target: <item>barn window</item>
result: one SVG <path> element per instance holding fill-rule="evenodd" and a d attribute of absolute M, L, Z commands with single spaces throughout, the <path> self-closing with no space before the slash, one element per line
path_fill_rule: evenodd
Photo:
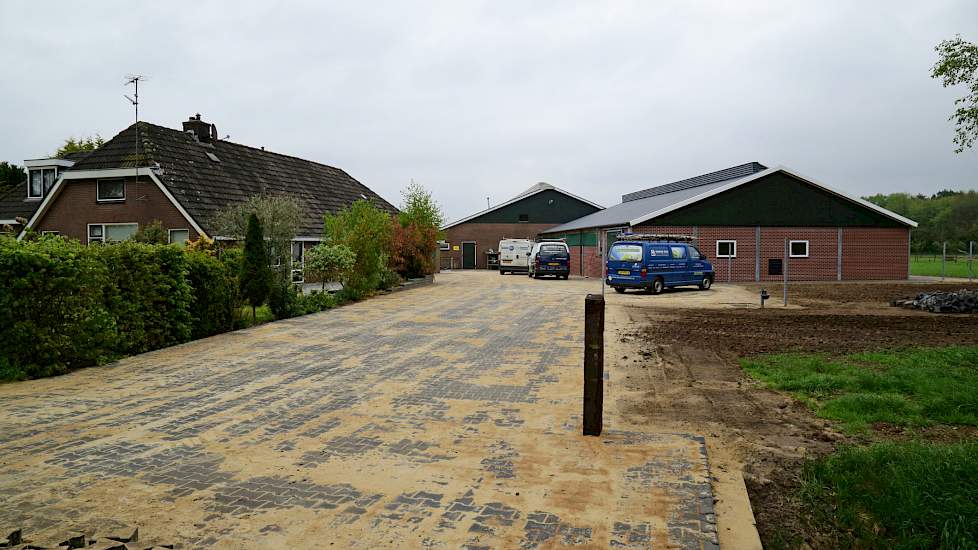
<path fill-rule="evenodd" d="M 789 242 L 790 258 L 807 258 L 809 255 L 809 241 L 805 240 L 793 240 Z"/>
<path fill-rule="evenodd" d="M 737 244 L 737 240 L 718 240 L 716 243 L 716 258 L 735 258 L 737 254 L 736 250 Z"/>
<path fill-rule="evenodd" d="M 528 214 L 520 214 L 519 217 L 519 222 L 523 223 L 528 222 L 529 217 Z"/>

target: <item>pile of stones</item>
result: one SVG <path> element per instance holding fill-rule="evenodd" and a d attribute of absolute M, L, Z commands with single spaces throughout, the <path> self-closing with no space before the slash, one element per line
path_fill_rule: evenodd
<path fill-rule="evenodd" d="M 918 294 L 915 298 L 911 299 L 896 300 L 892 302 L 893 306 L 924 310 L 936 313 L 978 313 L 978 290 L 963 289 L 955 292 L 927 292 Z"/>
<path fill-rule="evenodd" d="M 6 538 L 0 538 L 0 548 L 6 549 L 29 550 L 59 550 L 74 549 L 97 550 L 124 550 L 173 549 L 180 546 L 175 544 L 149 541 L 139 542 L 138 527 L 128 535 L 113 534 L 102 536 L 90 536 L 80 532 L 50 540 L 36 540 L 25 538 L 19 528 L 9 533 Z"/>

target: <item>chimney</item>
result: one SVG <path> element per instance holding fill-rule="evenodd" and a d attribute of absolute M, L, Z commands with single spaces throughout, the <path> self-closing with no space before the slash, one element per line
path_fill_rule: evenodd
<path fill-rule="evenodd" d="M 189 120 L 183 122 L 183 130 L 194 134 L 198 141 L 205 143 L 210 142 L 212 138 L 212 125 L 201 120 L 201 116 L 198 112 L 196 115 L 190 117 Z"/>

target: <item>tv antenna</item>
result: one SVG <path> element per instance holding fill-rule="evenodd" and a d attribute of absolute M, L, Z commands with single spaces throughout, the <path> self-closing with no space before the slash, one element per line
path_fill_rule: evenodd
<path fill-rule="evenodd" d="M 133 105 L 135 112 L 135 122 L 136 142 L 135 149 L 136 155 L 135 160 L 136 176 L 138 179 L 138 172 L 139 164 L 141 160 L 140 155 L 140 142 L 138 122 L 139 121 L 138 112 L 139 99 L 138 92 L 139 81 L 149 80 L 147 76 L 136 74 L 129 74 L 125 76 L 125 86 L 134 85 L 134 91 L 133 97 L 126 95 L 123 96 Z"/>

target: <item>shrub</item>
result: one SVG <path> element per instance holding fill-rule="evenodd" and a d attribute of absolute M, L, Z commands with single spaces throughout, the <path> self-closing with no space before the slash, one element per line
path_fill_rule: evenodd
<path fill-rule="evenodd" d="M 19 242 L 10 237 L 0 235 L 0 308 L 5 318 L 0 327 L 0 376 L 9 379 L 33 378 L 61 373 L 70 369 L 102 363 L 113 356 L 117 338 L 116 324 L 105 302 L 105 293 L 110 284 L 109 274 L 94 252 L 78 243 L 51 236 L 40 238 L 32 242 Z"/>
<path fill-rule="evenodd" d="M 137 231 L 133 236 L 134 241 L 146 244 L 168 244 L 169 240 L 169 234 L 167 230 L 163 228 L 161 221 L 157 220 L 153 220 L 148 224 L 140 226 Z"/>
<path fill-rule="evenodd" d="M 327 282 L 343 282 L 348 278 L 350 271 L 356 263 L 356 255 L 348 246 L 341 244 L 333 245 L 322 243 L 306 251 L 304 267 L 310 279 L 320 279 L 323 291 Z"/>
<path fill-rule="evenodd" d="M 255 315 L 255 308 L 263 304 L 268 296 L 273 276 L 269 267 L 269 258 L 261 223 L 255 214 L 251 214 L 248 219 L 247 235 L 245 240 L 244 255 L 239 276 L 240 295 L 252 306 L 253 319 Z"/>
<path fill-rule="evenodd" d="M 308 314 L 322 311 L 333 308 L 337 305 L 337 300 L 333 295 L 323 292 L 314 292 L 308 295 L 300 296 L 300 303 L 302 314 Z"/>
<path fill-rule="evenodd" d="M 232 272 L 221 260 L 202 252 L 190 252 L 185 253 L 188 270 L 188 281 L 193 291 L 193 304 L 191 309 L 192 321 L 192 338 L 197 339 L 231 330 L 237 298 L 237 289 L 236 278 L 232 276 Z"/>
<path fill-rule="evenodd" d="M 378 267 L 389 254 L 392 235 L 392 219 L 388 213 L 375 207 L 367 200 L 359 200 L 335 214 L 327 214 L 324 218 L 324 241 L 332 245 L 345 244 L 355 255 L 355 263 L 344 285 L 351 293 L 361 296 L 379 288 L 383 275 Z"/>
<path fill-rule="evenodd" d="M 271 311 L 276 319 L 283 319 L 293 317 L 302 313 L 299 301 L 298 293 L 294 285 L 287 278 L 276 275 L 273 279 L 268 298 L 268 304 Z"/>
<path fill-rule="evenodd" d="M 421 226 L 411 223 L 406 225 L 402 223 L 394 224 L 391 262 L 391 266 L 397 273 L 406 278 L 422 277 L 434 272 L 435 255 L 437 248 L 437 229 L 429 226 Z"/>
<path fill-rule="evenodd" d="M 155 246 L 127 241 L 108 245 L 98 245 L 90 248 L 103 262 L 108 272 L 107 303 L 116 323 L 120 338 L 117 349 L 122 354 L 136 354 L 188 341 L 192 334 L 190 312 L 193 296 L 188 279 L 187 261 L 182 249 L 170 246 Z"/>

